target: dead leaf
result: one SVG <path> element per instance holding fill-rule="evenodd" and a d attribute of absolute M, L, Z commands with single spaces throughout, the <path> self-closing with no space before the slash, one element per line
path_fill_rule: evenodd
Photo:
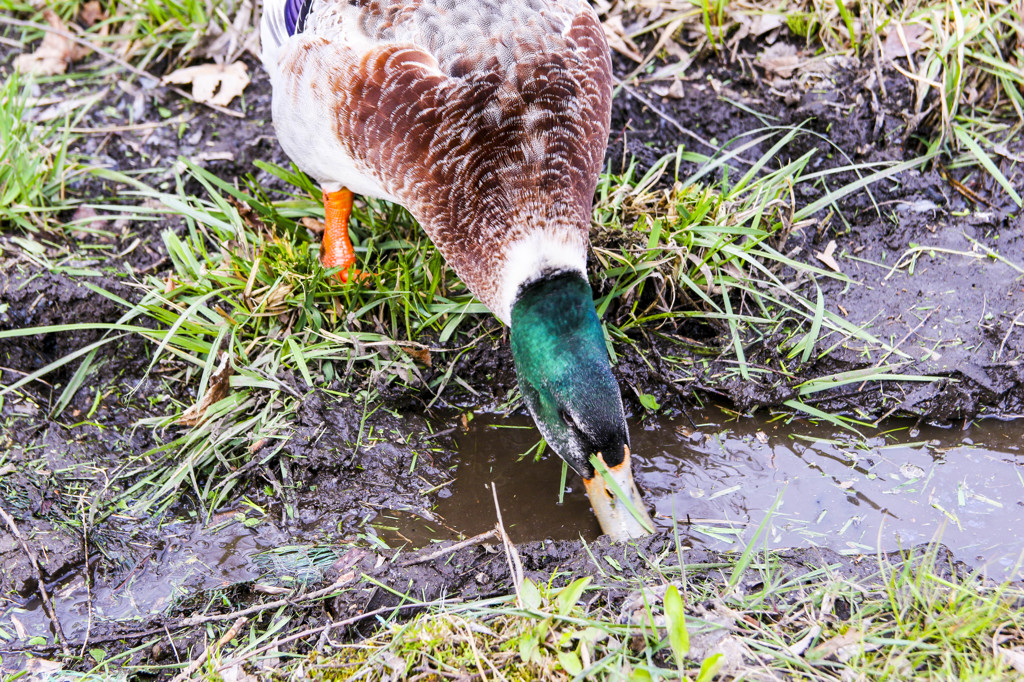
<path fill-rule="evenodd" d="M 19 619 L 15 616 L 11 614 L 10 619 L 15 629 L 17 635 L 19 639 L 23 641 L 27 641 L 28 637 L 27 631 L 24 626 Z"/>
<path fill-rule="evenodd" d="M 268 312 L 274 313 L 281 312 L 288 307 L 285 303 L 293 288 L 291 285 L 284 282 L 280 282 L 267 294 L 262 303 L 266 305 Z"/>
<path fill-rule="evenodd" d="M 863 641 L 863 631 L 852 628 L 845 633 L 831 638 L 811 649 L 808 653 L 807 657 L 812 660 L 822 660 L 834 656 L 840 663 L 845 663 L 854 657 L 878 649 L 880 645 Z"/>
<path fill-rule="evenodd" d="M 39 46 L 34 52 L 17 56 L 14 61 L 14 68 L 21 72 L 41 76 L 55 75 L 64 73 L 72 62 L 82 58 L 89 50 L 80 46 L 73 41 L 59 34 L 47 31 Z M 67 33 L 67 27 L 59 17 L 51 9 L 45 9 L 43 15 L 47 22 L 52 28 Z"/>
<path fill-rule="evenodd" d="M 673 80 L 669 86 L 657 85 L 651 86 L 651 91 L 661 97 L 665 97 L 679 99 L 686 98 L 688 95 L 681 80 Z"/>
<path fill-rule="evenodd" d="M 163 82 L 174 84 L 192 84 L 192 97 L 197 101 L 218 106 L 227 106 L 233 99 L 241 94 L 250 81 L 246 64 L 237 61 L 225 66 L 212 63 L 178 69 L 165 77 Z"/>
<path fill-rule="evenodd" d="M 784 25 L 785 21 L 783 14 L 766 12 L 752 16 L 749 28 L 750 34 L 758 37 Z"/>
<path fill-rule="evenodd" d="M 788 647 L 792 655 L 797 656 L 801 656 L 807 649 L 811 642 L 818 638 L 823 630 L 819 624 L 813 624 L 805 636 L 801 639 Z"/>
<path fill-rule="evenodd" d="M 914 24 L 904 25 L 896 22 L 888 30 L 883 47 L 883 53 L 885 58 L 890 61 L 900 57 L 905 57 L 923 48 L 926 44 L 921 38 L 929 30 L 921 24 Z M 902 31 L 902 39 L 900 34 Z"/>
<path fill-rule="evenodd" d="M 607 19 L 601 24 L 610 48 L 636 62 L 640 63 L 643 59 L 636 44 L 628 37 L 624 28 L 621 15 L 615 15 Z"/>
<path fill-rule="evenodd" d="M 219 366 L 210 377 L 209 385 L 205 393 L 197 403 L 190 407 L 178 418 L 177 423 L 184 426 L 195 426 L 204 420 L 207 411 L 210 406 L 228 395 L 232 370 L 229 353 L 224 353 L 221 358 Z"/>
<path fill-rule="evenodd" d="M 28 679 L 54 679 L 56 678 L 49 675 L 63 670 L 61 664 L 55 661 L 39 658 L 28 658 L 24 664 L 24 672 L 28 673 Z"/>
<path fill-rule="evenodd" d="M 258 682 L 257 677 L 245 671 L 242 667 L 241 663 L 230 664 L 225 667 L 218 668 L 218 673 L 222 682 Z"/>
<path fill-rule="evenodd" d="M 325 226 L 323 221 L 307 216 L 300 219 L 300 224 L 312 233 L 316 235 L 322 235 L 325 229 Z"/>
<path fill-rule="evenodd" d="M 429 349 L 402 345 L 401 348 L 416 361 L 428 367 L 432 367 L 432 359 Z"/>
<path fill-rule="evenodd" d="M 78 208 L 74 213 L 70 222 L 65 224 L 65 228 L 73 225 L 72 236 L 81 239 L 86 239 L 90 233 L 82 228 L 88 227 L 90 231 L 95 230 L 103 230 L 107 228 L 109 221 L 103 217 L 93 208 L 84 204 Z"/>
<path fill-rule="evenodd" d="M 802 58 L 799 54 L 796 47 L 786 42 L 779 42 L 764 50 L 757 59 L 758 64 L 767 70 L 783 78 L 789 78 L 802 62 Z"/>
<path fill-rule="evenodd" d="M 1024 650 L 1018 648 L 1010 649 L 999 647 L 998 652 L 1000 658 L 1017 672 L 1024 674 Z"/>
<path fill-rule="evenodd" d="M 686 258 L 696 265 L 705 278 L 705 287 L 708 293 L 711 294 L 715 293 L 716 288 L 714 285 L 714 276 L 709 266 L 701 259 L 691 252 L 687 252 Z"/>
<path fill-rule="evenodd" d="M 294 590 L 290 588 L 259 583 L 254 583 L 251 588 L 254 592 L 276 596 L 290 593 Z"/>
<path fill-rule="evenodd" d="M 831 240 L 826 247 L 823 253 L 815 253 L 815 257 L 829 268 L 838 273 L 842 272 L 840 267 L 832 255 L 836 248 L 836 244 L 835 240 Z"/>
<path fill-rule="evenodd" d="M 78 17 L 79 21 L 85 26 L 90 27 L 99 21 L 106 19 L 107 17 L 98 0 L 91 0 L 82 5 Z"/>

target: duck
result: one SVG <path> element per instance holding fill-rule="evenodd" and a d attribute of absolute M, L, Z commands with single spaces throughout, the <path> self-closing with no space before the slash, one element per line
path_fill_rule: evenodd
<path fill-rule="evenodd" d="M 586 0 L 265 0 L 261 24 L 261 58 L 272 83 L 272 122 L 283 151 L 322 189 L 325 217 L 320 259 L 344 283 L 361 277 L 347 227 L 355 195 L 396 202 L 409 211 L 468 288 L 509 330 L 509 340 L 521 395 L 546 443 L 581 477 L 602 530 L 616 540 L 641 537 L 654 529 L 633 479 L 629 436 L 620 390 L 614 376 L 586 270 L 592 204 L 610 131 L 612 82 L 610 54 L 598 16 Z"/>

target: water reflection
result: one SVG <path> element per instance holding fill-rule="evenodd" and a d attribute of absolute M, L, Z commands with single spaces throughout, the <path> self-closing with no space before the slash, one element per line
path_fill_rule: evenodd
<path fill-rule="evenodd" d="M 716 549 L 735 548 L 748 543 L 778 497 L 778 503 L 757 543 L 768 548 L 821 545 L 849 554 L 889 551 L 939 538 L 960 557 L 996 578 L 1010 577 L 1020 560 L 1024 542 L 1017 530 L 1024 526 L 1023 422 L 980 421 L 964 430 L 923 426 L 914 432 L 914 422 L 889 422 L 882 429 L 859 436 L 797 419 L 789 423 L 756 418 L 730 418 L 730 413 L 710 408 L 686 417 L 649 419 L 631 426 L 635 475 L 661 529 L 677 528 L 686 544 Z M 505 523 L 514 540 L 596 537 L 599 532 L 577 478 L 570 474 L 564 504 L 557 503 L 561 461 L 549 453 L 538 462 L 519 457 L 535 445 L 538 437 L 528 418 L 477 417 L 459 440 L 460 463 L 451 496 L 439 501 L 438 511 L 448 524 L 469 535 L 493 527 L 495 516 L 488 482 L 496 481 Z"/>

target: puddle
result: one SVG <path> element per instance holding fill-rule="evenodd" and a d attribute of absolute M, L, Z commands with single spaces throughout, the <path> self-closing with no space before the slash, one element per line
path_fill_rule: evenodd
<path fill-rule="evenodd" d="M 662 529 L 678 527 L 683 544 L 719 550 L 746 546 L 778 496 L 780 500 L 757 544 L 771 548 L 824 545 L 847 555 L 897 550 L 938 538 L 962 559 L 997 579 L 1019 577 L 1024 541 L 1019 531 L 1024 525 L 1024 422 L 979 422 L 965 429 L 922 426 L 914 433 L 913 422 L 890 422 L 887 428 L 859 436 L 801 421 L 788 424 L 753 418 L 730 420 L 725 412 L 712 408 L 689 414 L 697 430 L 686 417 L 653 419 L 631 424 L 635 476 Z M 563 505 L 557 504 L 561 461 L 550 453 L 537 462 L 520 456 L 535 445 L 538 437 L 529 419 L 478 416 L 457 442 L 461 460 L 449 498 L 439 500 L 437 512 L 450 526 L 470 536 L 493 527 L 496 512 L 488 483 L 496 481 L 504 522 L 514 541 L 572 538 L 596 539 L 599 531 L 578 478 L 570 476 Z"/>
<path fill-rule="evenodd" d="M 461 463 L 455 472 L 456 482 L 448 488 L 452 494 L 438 500 L 437 514 L 464 534 L 473 535 L 493 529 L 496 519 L 494 497 L 490 487 L 491 482 L 495 482 L 504 525 L 514 542 L 544 539 L 596 539 L 600 534 L 600 528 L 591 510 L 579 476 L 567 476 L 565 496 L 559 505 L 559 489 L 562 464 L 560 458 L 549 452 L 536 462 L 531 450 L 538 444 L 539 435 L 531 419 L 523 416 L 505 418 L 492 415 L 479 415 L 470 422 L 470 430 L 457 439 L 456 449 Z"/>

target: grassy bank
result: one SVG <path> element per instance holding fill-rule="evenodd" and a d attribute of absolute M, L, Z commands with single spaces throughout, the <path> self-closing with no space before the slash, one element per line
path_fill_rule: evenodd
<path fill-rule="evenodd" d="M 368 446 L 400 441 L 412 451 L 409 478 L 432 456 L 431 437 L 377 426 L 381 415 L 407 416 L 440 406 L 521 409 L 517 388 L 491 379 L 510 364 L 504 349 L 480 364 L 482 349 L 503 349 L 504 330 L 462 284 L 403 208 L 362 200 L 353 214 L 352 235 L 364 280 L 343 286 L 321 269 L 317 254 L 323 214 L 319 190 L 287 164 L 266 131 L 269 108 L 265 78 L 228 104 L 202 105 L 192 90 L 160 80 L 181 67 L 202 62 L 248 60 L 255 17 L 248 2 L 50 2 L 51 15 L 28 3 L 0 1 L 2 44 L 32 55 L 48 34 L 67 71 L 33 78 L 0 65 L 0 260 L 3 272 L 0 447 L 0 496 L 26 542 L 11 542 L 24 587 L 64 569 L 50 554 L 72 566 L 100 564 L 91 581 L 127 582 L 147 561 L 123 546 L 158 546 L 176 514 L 213 527 L 226 512 L 249 522 L 296 518 L 296 490 L 309 495 L 318 465 L 286 451 L 313 393 L 357 415 L 343 450 L 354 470 Z M 976 240 L 970 251 L 914 245 L 883 261 L 835 245 L 864 224 L 901 225 L 895 205 L 932 199 L 905 189 L 930 172 L 950 201 L 928 210 L 1002 216 L 1020 219 L 1021 149 L 1013 146 L 1024 120 L 1024 19 L 1015 3 L 933 3 L 902 9 L 877 3 L 703 4 L 670 1 L 599 3 L 620 66 L 616 97 L 680 133 L 650 164 L 626 157 L 602 176 L 593 211 L 591 276 L 608 346 L 634 415 L 674 410 L 721 395 L 740 403 L 742 386 L 767 386 L 749 404 L 783 419 L 811 419 L 854 432 L 906 408 L 906 387 L 951 383 L 922 370 L 918 360 L 940 355 L 932 341 L 878 333 L 873 321 L 853 322 L 840 294 L 865 285 L 860 266 L 886 280 L 948 255 L 999 264 L 1022 275 L 1019 258 Z M 676 537 L 630 546 L 515 547 L 498 533 L 461 550 L 411 556 L 371 545 L 361 563 L 337 568 L 359 542 L 314 553 L 316 585 L 251 583 L 179 596 L 141 627 L 123 622 L 62 652 L 58 637 L 22 637 L 13 621 L 0 623 L 3 654 L 95 675 L 206 679 L 741 679 L 1015 679 L 1024 673 L 1021 586 L 986 584 L 935 547 L 905 558 L 761 551 L 756 540 L 740 555 L 684 550 Z M 811 121 L 786 124 L 731 97 L 752 62 L 764 92 L 809 80 L 829 60 L 874 83 L 872 93 L 898 81 L 911 95 L 904 110 L 877 110 L 906 122 L 885 159 L 837 144 Z M 684 78 L 691 64 L 708 64 L 708 98 L 758 122 L 729 139 L 706 139 L 685 130 L 665 109 L 696 84 Z M 426 587 L 455 583 L 451 571 L 468 576 L 475 593 L 428 595 Z M 1000 361 L 1020 316 L 993 330 Z M 29 435 L 60 428 L 60 448 Z M 55 310 L 88 298 L 90 316 Z M 812 83 L 835 88 L 838 68 Z M 854 402 L 866 385 L 875 389 L 874 402 Z M 14 588 L 3 597 L 14 610 L 23 601 Z M 66 538 L 64 555 L 45 543 Z"/>
<path fill-rule="evenodd" d="M 962 570 L 943 549 L 922 547 L 902 554 L 846 558 L 830 553 L 762 552 L 750 547 L 741 555 L 715 555 L 680 551 L 669 542 L 630 547 L 589 546 L 583 559 L 553 572 L 524 577 L 514 548 L 507 547 L 508 570 L 496 586 L 499 596 L 465 599 L 453 594 L 425 602 L 414 590 L 398 591 L 365 574 L 341 576 L 339 583 L 361 579 L 389 592 L 392 605 L 309 627 L 297 625 L 294 610 L 275 605 L 225 614 L 207 628 L 206 642 L 184 656 L 195 679 L 233 679 L 244 670 L 260 670 L 259 678 L 338 680 L 379 679 L 553 679 L 664 680 L 765 679 L 862 680 L 914 679 L 1017 680 L 1024 662 L 1024 624 L 1019 608 L 1024 595 L 1019 586 L 993 586 Z M 154 673 L 181 668 L 131 662 L 133 650 L 93 667 L 93 673 Z M 319 642 L 307 653 L 286 653 L 300 641 Z M 466 554 L 450 554 L 449 562 L 461 566 Z M 327 594 L 343 602 L 346 587 Z M 299 596 L 294 605 L 306 610 L 311 603 Z M 409 558 L 394 557 L 396 566 Z"/>

